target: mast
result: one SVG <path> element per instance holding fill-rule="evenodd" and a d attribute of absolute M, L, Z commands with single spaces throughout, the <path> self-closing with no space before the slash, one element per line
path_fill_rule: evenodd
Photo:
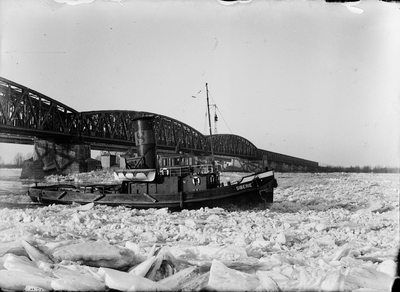
<path fill-rule="evenodd" d="M 210 139 L 211 155 L 212 159 L 214 159 L 213 147 L 212 138 L 212 134 L 211 121 L 209 105 L 208 87 L 208 83 L 206 83 L 206 87 L 207 103 L 207 107 L 208 115 L 209 125 Z"/>

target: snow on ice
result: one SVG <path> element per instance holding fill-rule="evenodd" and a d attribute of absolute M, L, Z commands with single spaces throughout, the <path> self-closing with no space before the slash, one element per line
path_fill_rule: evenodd
<path fill-rule="evenodd" d="M 283 291 L 287 290 L 308 291 L 389 291 L 395 277 L 397 252 L 399 248 L 399 176 L 394 174 L 327 174 L 277 173 L 279 186 L 275 191 L 275 203 L 266 210 L 264 205 L 249 207 L 204 208 L 171 213 L 166 209 L 143 210 L 93 205 L 55 205 L 32 209 L 0 209 L 0 289 L 37 291 L 62 290 L 74 291 L 85 290 L 102 291 L 110 289 L 125 291 L 162 290 L 198 291 L 204 289 L 223 291 Z M 77 181 L 106 182 L 111 180 L 106 173 L 91 173 L 66 177 L 48 176 L 48 182 L 71 180 Z M 240 175 L 224 173 L 222 179 L 235 181 Z"/>

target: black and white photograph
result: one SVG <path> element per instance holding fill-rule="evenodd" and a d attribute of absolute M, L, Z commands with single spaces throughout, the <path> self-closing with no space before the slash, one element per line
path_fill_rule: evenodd
<path fill-rule="evenodd" d="M 383 0 L 338 1 L 319 0 L 0 0 L 0 291 L 348 291 L 367 292 L 396 291 L 399 285 L 400 93 L 400 2 Z"/>

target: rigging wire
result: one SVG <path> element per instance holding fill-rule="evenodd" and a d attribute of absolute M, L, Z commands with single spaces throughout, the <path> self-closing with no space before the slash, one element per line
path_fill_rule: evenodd
<path fill-rule="evenodd" d="M 168 112 L 167 111 L 166 115 L 170 115 L 172 113 L 176 111 L 180 108 L 184 106 L 185 106 L 191 102 L 193 101 L 191 100 L 187 100 L 183 102 Z"/>
<path fill-rule="evenodd" d="M 209 91 L 209 96 L 214 103 L 214 105 L 218 112 L 222 118 L 222 119 L 227 127 L 231 134 L 233 134 L 232 130 L 231 130 L 223 116 L 221 112 L 216 104 L 215 100 L 212 97 Z M 207 116 L 207 111 L 206 114 Z"/>
<path fill-rule="evenodd" d="M 208 117 L 207 108 L 205 111 L 204 125 L 204 129 L 203 130 L 204 135 L 209 135 L 207 134 L 208 128 Z"/>
<path fill-rule="evenodd" d="M 182 107 L 187 105 L 193 101 L 193 99 L 188 99 L 190 100 L 186 100 L 165 114 L 168 115 L 169 115 L 177 110 Z M 190 97 L 195 98 L 201 93 L 204 88 L 204 87 L 202 88 L 198 91 L 196 95 L 193 95 Z"/>
<path fill-rule="evenodd" d="M 191 96 L 192 99 L 186 100 L 165 114 L 168 115 L 169 115 L 177 110 L 182 107 L 187 105 L 192 102 L 195 97 L 196 99 L 198 95 L 202 92 L 205 87 L 204 85 L 196 94 Z M 233 134 L 232 130 L 231 130 L 226 121 L 224 117 L 216 104 L 215 100 L 214 100 L 209 91 L 209 96 L 214 103 L 213 105 L 218 112 L 225 124 L 231 134 Z M 206 108 L 205 114 L 204 133 L 208 132 L 207 131 L 207 125 L 208 111 Z"/>

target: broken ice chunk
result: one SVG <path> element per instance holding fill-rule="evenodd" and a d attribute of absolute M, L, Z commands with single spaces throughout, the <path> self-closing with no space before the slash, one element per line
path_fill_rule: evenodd
<path fill-rule="evenodd" d="M 137 264 L 137 258 L 131 249 L 114 246 L 102 241 L 96 241 L 94 242 L 86 242 L 74 244 L 62 247 L 54 252 L 53 256 L 58 260 L 81 261 L 86 265 L 98 267 L 106 267 L 120 269 Z"/>
<path fill-rule="evenodd" d="M 262 271 L 260 270 L 256 272 L 256 274 L 258 277 L 262 288 L 266 291 L 272 292 L 276 292 L 280 291 L 278 284 L 270 277 L 268 275 L 265 271 Z"/>
<path fill-rule="evenodd" d="M 347 256 L 351 254 L 351 249 L 349 243 L 346 243 L 337 249 L 335 251 L 332 255 L 330 259 L 330 261 L 335 261 L 339 260 L 343 257 Z"/>
<path fill-rule="evenodd" d="M 260 282 L 256 276 L 245 273 L 231 269 L 227 267 L 221 262 L 217 260 L 213 260 L 210 271 L 210 275 L 208 285 L 209 287 L 218 291 L 253 291 L 260 286 Z"/>
<path fill-rule="evenodd" d="M 378 271 L 373 268 L 353 267 L 350 271 L 346 278 L 346 282 L 357 285 L 362 288 L 367 288 L 387 291 L 391 291 L 391 285 L 393 281 L 393 278 L 387 274 Z"/>
<path fill-rule="evenodd" d="M 5 290 L 22 291 L 24 290 L 26 286 L 36 286 L 45 289 L 49 291 L 52 290 L 51 283 L 52 280 L 56 278 L 33 275 L 26 272 L 18 271 L 0 270 L 0 288 Z"/>
<path fill-rule="evenodd" d="M 158 283 L 143 277 L 112 269 L 106 268 L 100 268 L 98 272 L 99 275 L 104 278 L 105 283 L 109 288 L 121 291 L 165 291 L 169 290 L 168 288 L 159 284 Z"/>
<path fill-rule="evenodd" d="M 385 273 L 391 276 L 392 277 L 396 277 L 396 270 L 397 266 L 395 262 L 391 259 L 388 259 L 379 264 L 377 271 Z"/>
<path fill-rule="evenodd" d="M 44 262 L 53 263 L 53 262 L 48 256 L 38 249 L 26 241 L 25 240 L 21 240 L 21 242 L 24 248 L 28 254 L 31 259 L 31 260 L 35 261 L 39 261 L 39 260 Z"/>

